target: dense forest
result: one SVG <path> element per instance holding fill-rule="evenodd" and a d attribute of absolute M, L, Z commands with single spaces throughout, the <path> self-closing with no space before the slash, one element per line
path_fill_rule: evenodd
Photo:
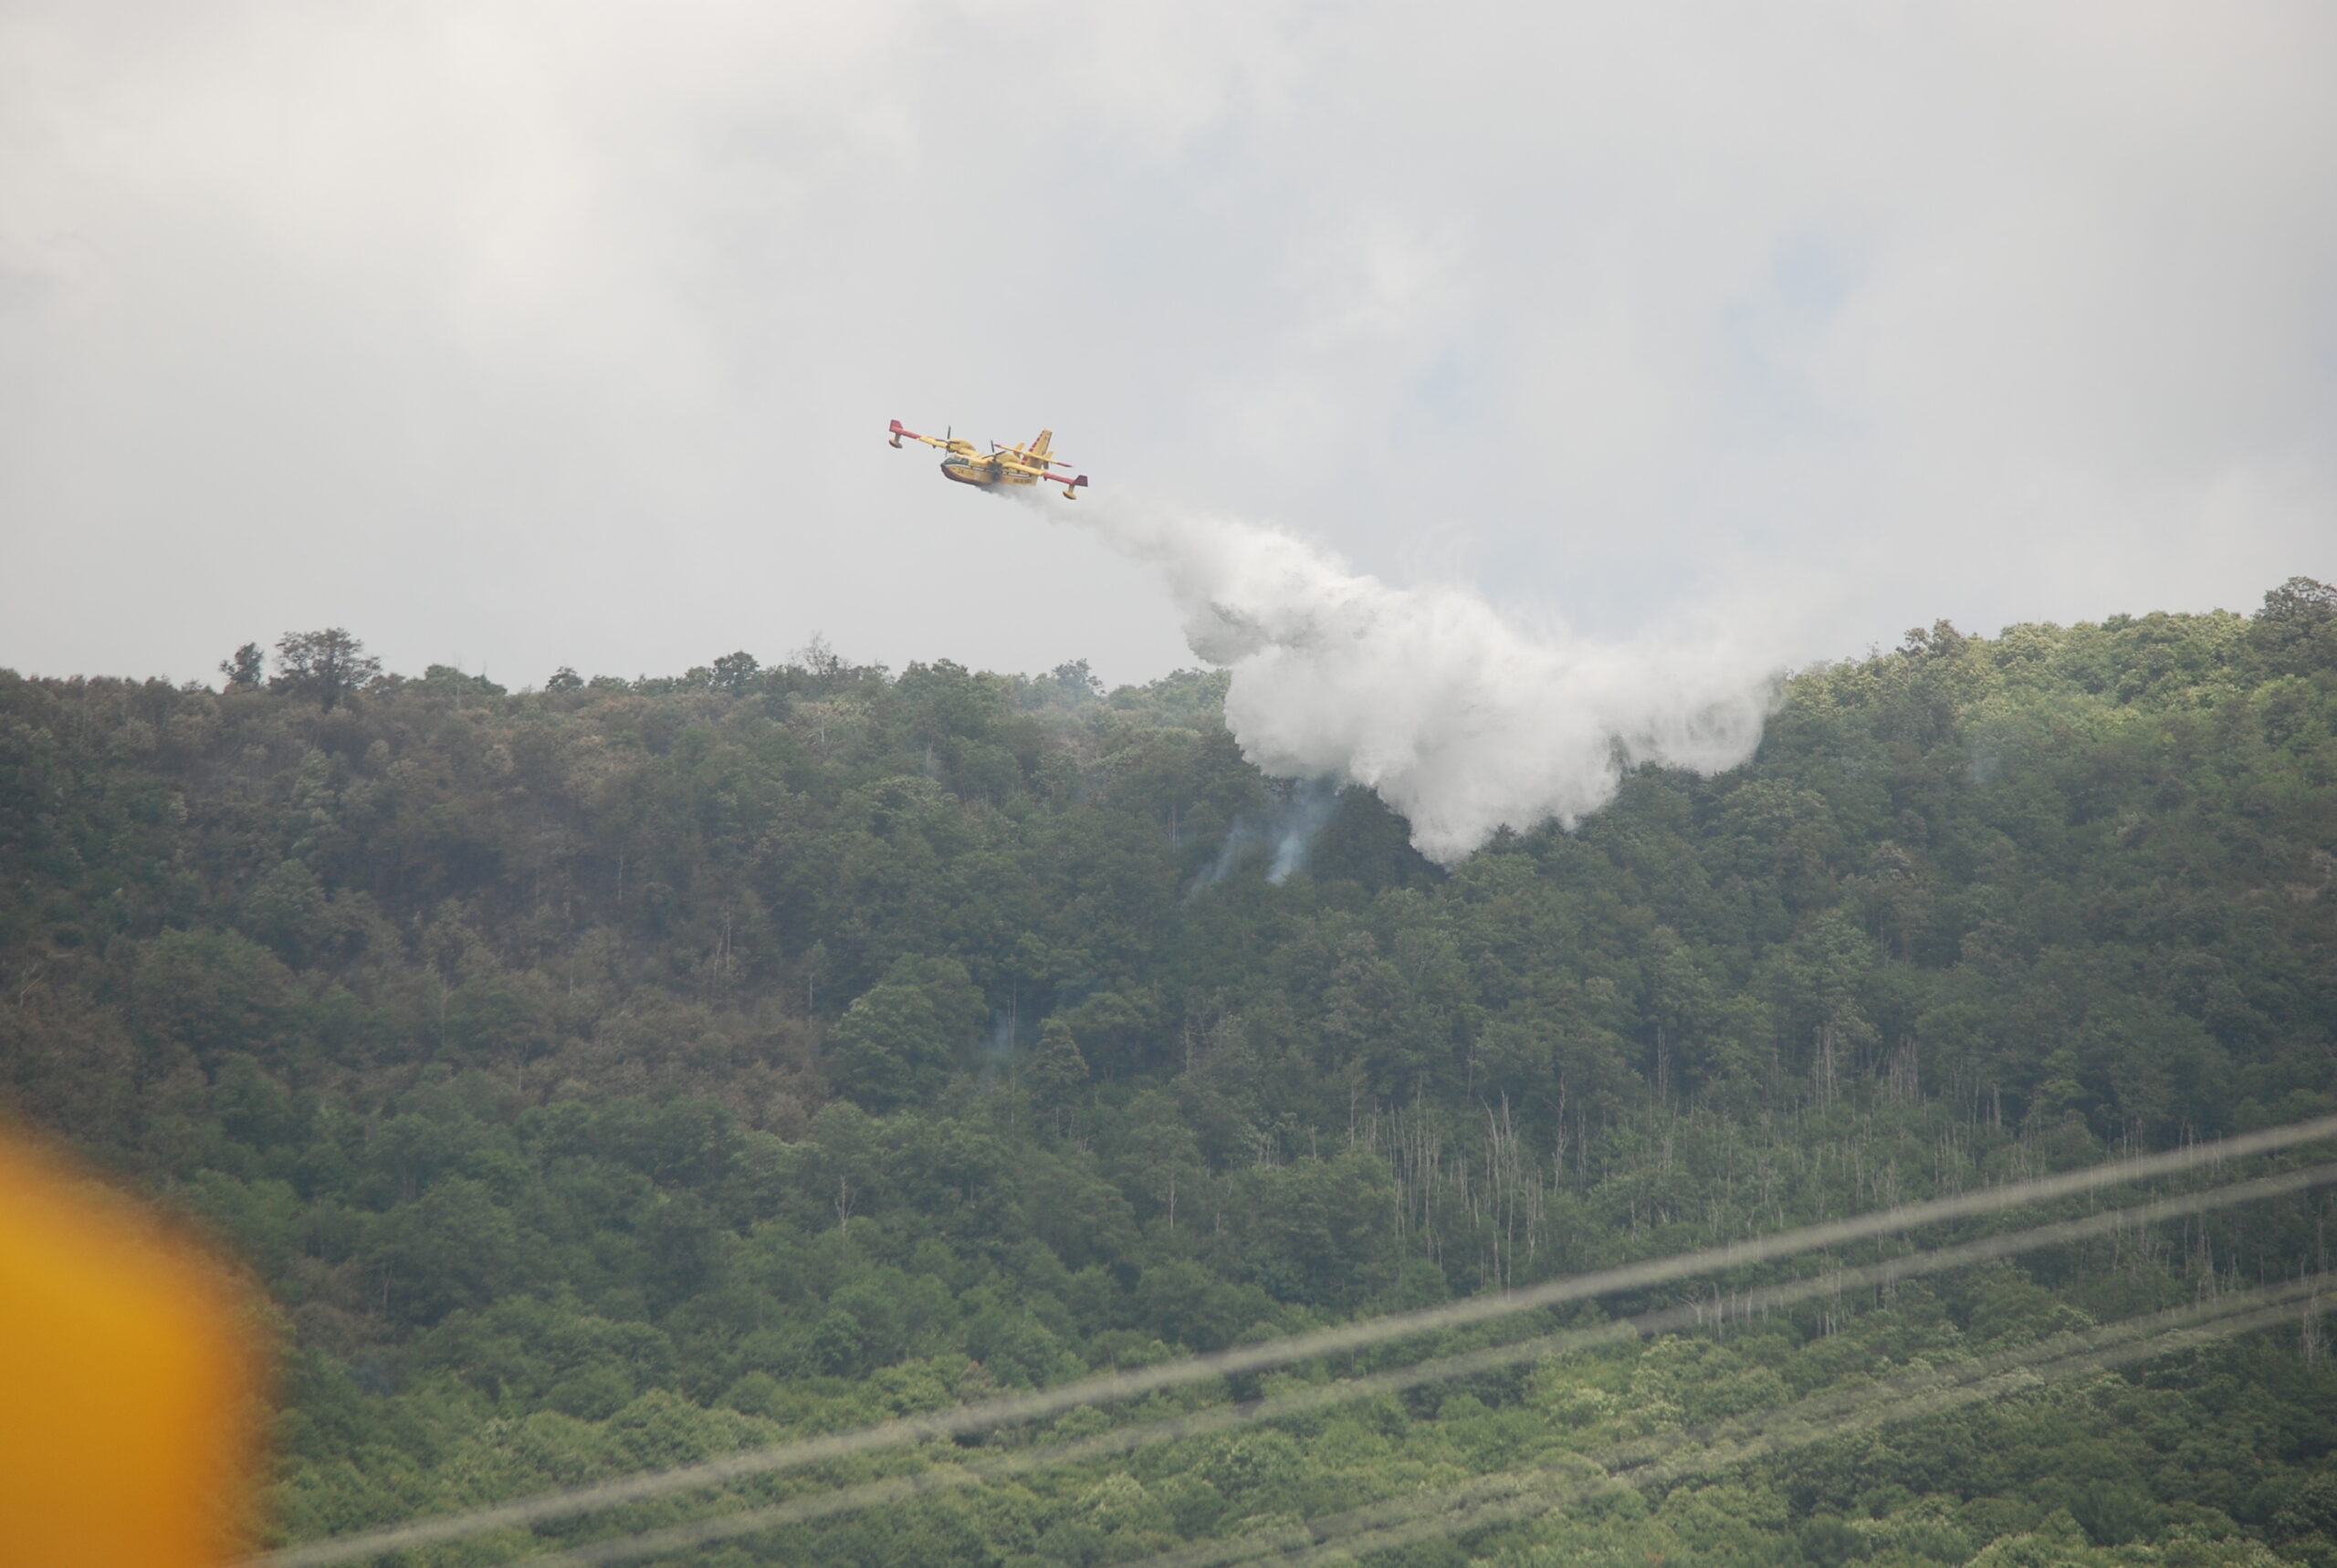
<path fill-rule="evenodd" d="M 1038 677 L 734 653 L 671 679 L 553 676 L 519 693 L 449 668 L 386 674 L 339 630 L 238 650 L 214 685 L 0 674 L 0 1093 L 15 1113 L 205 1224 L 264 1286 L 279 1367 L 268 1541 L 300 1541 L 1928 1197 L 2337 1110 L 2337 590 L 2292 579 L 2252 614 L 2151 615 L 1967 637 L 1942 622 L 1892 650 L 1793 674 L 1755 760 L 1718 778 L 1642 768 L 1584 823 L 1507 834 L 1446 871 L 1370 793 L 1261 777 L 1225 731 L 1218 673 L 1106 691 L 1075 663 Z M 2321 1267 L 2324 1207 L 2311 1194 L 1766 1317 L 1737 1333 L 1674 1334 L 724 1542 L 672 1562 L 1094 1566 L 1691 1428 Z M 1594 1490 L 1555 1511 L 1394 1547 L 1383 1563 L 2337 1563 L 2337 1367 L 2290 1326 L 1652 1484 Z M 932 1465 L 1099 1427 L 1095 1410 L 914 1460 Z M 510 1532 L 407 1560 L 499 1563 L 530 1539 Z M 1205 1396 L 1251 1397 L 1329 1374 L 1318 1366 Z"/>

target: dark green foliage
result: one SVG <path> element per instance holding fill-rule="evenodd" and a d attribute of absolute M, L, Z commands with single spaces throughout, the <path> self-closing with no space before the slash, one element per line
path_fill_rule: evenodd
<path fill-rule="evenodd" d="M 1052 1110 L 1068 1107 L 1090 1080 L 1090 1070 L 1069 1022 L 1058 1015 L 1049 1018 L 1041 1028 L 1039 1039 L 1023 1071 L 1022 1079 L 1034 1104 Z"/>
<path fill-rule="evenodd" d="M 381 676 L 381 660 L 363 654 L 362 642 L 339 627 L 314 632 L 288 633 L 277 643 L 277 674 L 270 683 L 271 690 L 315 698 L 326 711 L 333 709 L 345 695 Z M 227 673 L 232 684 L 243 684 L 246 667 L 241 650 Z"/>
<path fill-rule="evenodd" d="M 257 643 L 247 643 L 239 646 L 229 659 L 221 662 L 218 668 L 231 688 L 255 688 L 263 682 L 265 672 L 265 653 Z"/>
<path fill-rule="evenodd" d="M 896 961 L 883 978 L 854 1000 L 837 1021 L 830 1037 L 829 1073 L 837 1090 L 867 1108 L 879 1112 L 931 1102 L 947 1086 L 960 1044 L 970 1038 L 981 1020 L 982 1002 L 963 965 L 953 959 L 905 956 Z"/>
<path fill-rule="evenodd" d="M 305 1537 L 1158 1359 L 2337 1107 L 2337 600 L 2296 579 L 2253 617 L 2153 615 L 1972 638 L 1935 624 L 1891 653 L 1795 676 L 1757 759 L 1719 779 L 1641 771 L 1581 830 L 1510 832 L 1449 872 L 1424 862 L 1376 798 L 1348 791 L 1285 883 L 1233 847 L 1284 791 L 1243 765 L 1220 718 L 1223 677 L 1191 674 L 1106 694 L 1079 664 L 1029 680 L 932 664 L 891 675 L 814 648 L 774 666 L 739 652 L 670 680 L 576 676 L 517 695 L 452 668 L 383 677 L 343 632 L 286 638 L 271 690 L 256 645 L 229 661 L 226 690 L 0 674 L 0 1081 L 11 1105 L 202 1218 L 252 1263 L 284 1312 L 281 1529 Z M 741 1543 L 707 1561 L 1095 1563 L 1745 1413 L 1920 1359 L 1939 1364 L 2317 1262 L 2322 1218 L 2302 1198 L 1702 1338 L 1535 1369 Z M 2337 1387 L 2297 1333 L 1864 1438 L 1400 1555 L 1819 1563 L 2232 1562 L 2269 1542 L 2295 1561 L 2337 1564 Z"/>

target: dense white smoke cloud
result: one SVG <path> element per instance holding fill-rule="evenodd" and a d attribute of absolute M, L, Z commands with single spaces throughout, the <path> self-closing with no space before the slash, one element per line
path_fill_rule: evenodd
<path fill-rule="evenodd" d="M 1350 571 L 1323 549 L 1288 534 L 1229 517 L 1184 514 L 1118 495 L 1080 500 L 1075 516 L 1121 550 L 1160 570 L 1182 610 L 1188 643 L 1200 658 L 1231 670 L 1226 718 L 1246 758 L 1276 777 L 1336 779 L 1368 787 L 1410 821 L 1415 847 L 1443 864 L 1464 859 L 1504 825 L 1523 829 L 1551 818 L 1569 826 L 1612 798 L 1625 767 L 1652 762 L 1713 773 L 1750 757 L 1777 691 L 1774 668 L 1723 638 L 1608 644 L 1514 628 L 1479 595 L 1452 586 L 1402 590 Z"/>

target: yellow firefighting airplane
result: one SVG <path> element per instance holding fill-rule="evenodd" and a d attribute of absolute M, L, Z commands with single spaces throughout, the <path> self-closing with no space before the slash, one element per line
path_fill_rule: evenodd
<path fill-rule="evenodd" d="M 975 486 L 1030 485 L 1043 481 L 1063 485 L 1066 499 L 1076 499 L 1076 489 L 1089 486 L 1085 475 L 1071 476 L 1051 471 L 1072 466 L 1048 455 L 1053 432 L 1043 430 L 1026 446 L 1002 446 L 991 442 L 990 455 L 982 456 L 974 443 L 949 435 L 938 439 L 906 429 L 896 418 L 890 422 L 890 445 L 900 449 L 904 437 L 946 451 L 939 469 L 947 479 Z"/>

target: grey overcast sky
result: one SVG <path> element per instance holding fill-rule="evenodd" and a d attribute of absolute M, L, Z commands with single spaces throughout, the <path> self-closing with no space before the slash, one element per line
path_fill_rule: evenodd
<path fill-rule="evenodd" d="M 1691 613 L 1755 621 L 1792 658 L 1852 654 L 1942 615 L 1973 628 L 2154 609 L 2245 608 L 2291 572 L 2337 579 L 2337 6 L 2320 0 L 1802 4 L 946 0 L 703 4 L 5 0 L 0 24 L 0 665 L 202 679 L 239 642 L 343 623 L 400 670 L 442 662 L 531 685 L 564 663 L 589 673 L 672 673 L 739 646 L 774 659 L 818 631 L 848 657 L 1034 670 L 1083 655 L 1116 682 L 1191 663 L 1159 586 L 1074 523 L 941 483 L 929 452 L 886 449 L 887 418 L 1003 441 L 1048 426 L 1096 486 L 1283 525 L 1394 584 L 1472 584 L 1517 621 L 1619 637 Z"/>

